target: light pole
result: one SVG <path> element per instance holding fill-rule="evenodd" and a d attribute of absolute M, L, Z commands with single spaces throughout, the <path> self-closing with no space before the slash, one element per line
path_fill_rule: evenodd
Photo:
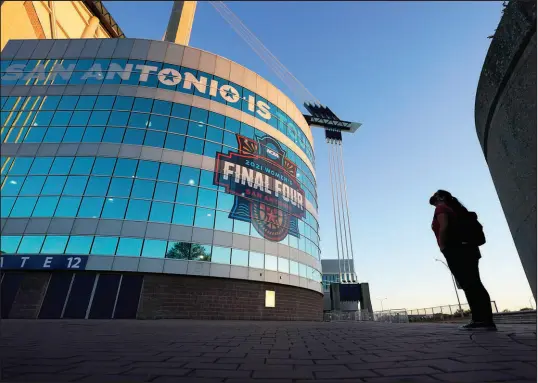
<path fill-rule="evenodd" d="M 444 266 L 445 265 L 451 274 L 452 279 L 454 287 L 458 302 L 459 309 L 462 317 L 464 316 L 460 301 L 456 283 L 455 279 L 447 264 L 443 261 L 439 259 L 435 259 L 435 261 L 441 262 Z"/>
<path fill-rule="evenodd" d="M 387 299 L 386 297 L 382 299 L 379 299 L 380 301 L 381 306 L 382 310 L 381 309 L 382 313 L 384 310 L 383 305 L 383 301 Z"/>

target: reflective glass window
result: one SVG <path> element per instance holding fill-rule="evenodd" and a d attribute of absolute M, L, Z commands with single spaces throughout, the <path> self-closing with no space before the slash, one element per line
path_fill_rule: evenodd
<path fill-rule="evenodd" d="M 136 128 L 144 129 L 148 128 L 150 115 L 149 114 L 137 113 L 131 113 L 128 123 L 128 126 Z"/>
<path fill-rule="evenodd" d="M 49 254 L 63 254 L 66 248 L 69 236 L 47 236 L 45 240 L 42 248 L 40 253 Z"/>
<path fill-rule="evenodd" d="M 94 105 L 97 97 L 95 96 L 80 96 L 79 100 L 76 106 L 76 109 L 81 110 L 90 110 L 94 108 Z"/>
<path fill-rule="evenodd" d="M 163 132 L 147 131 L 145 136 L 144 143 L 142 143 L 146 146 L 149 146 L 161 148 L 164 147 L 165 135 Z"/>
<path fill-rule="evenodd" d="M 151 202 L 144 200 L 136 200 L 132 199 L 134 200 L 129 200 L 129 203 L 126 215 L 126 220 L 138 220 L 145 221 L 148 219 L 150 207 Z"/>
<path fill-rule="evenodd" d="M 159 222 L 170 223 L 172 217 L 173 207 L 174 205 L 170 203 L 160 202 L 153 202 L 151 207 L 150 216 L 150 221 Z"/>
<path fill-rule="evenodd" d="M 86 127 L 82 140 L 82 142 L 101 142 L 104 134 L 105 128 L 103 127 L 88 127 L 87 129 Z"/>
<path fill-rule="evenodd" d="M 54 158 L 52 157 L 39 157 L 37 158 L 36 158 L 31 167 L 29 173 L 31 175 L 46 175 L 48 174 Z"/>
<path fill-rule="evenodd" d="M 87 125 L 90 118 L 90 116 L 91 112 L 87 111 L 77 111 L 72 114 L 69 124 L 69 126 L 85 126 Z"/>
<path fill-rule="evenodd" d="M 229 117 L 226 117 L 225 125 L 225 129 L 232 132 L 236 133 L 240 133 L 240 122 L 236 120 Z"/>
<path fill-rule="evenodd" d="M 191 243 L 183 242 L 176 242 L 173 241 L 169 242 L 165 258 L 176 259 L 182 259 L 187 260 L 191 258 Z"/>
<path fill-rule="evenodd" d="M 237 149 L 237 139 L 235 134 L 227 132 L 224 132 L 224 135 L 223 144 L 234 149 Z"/>
<path fill-rule="evenodd" d="M 46 197 L 40 196 L 32 215 L 34 217 L 51 217 L 53 216 L 60 197 L 57 196 L 53 197 Z"/>
<path fill-rule="evenodd" d="M 144 98 L 135 98 L 135 100 L 134 104 L 132 108 L 133 111 L 137 111 L 149 113 L 151 112 L 153 101 L 152 99 Z"/>
<path fill-rule="evenodd" d="M 8 217 L 11 211 L 16 199 L 16 197 L 6 197 L 2 196 L 0 199 L 0 204 L 1 202 L 0 209 L 0 213 L 1 217 Z"/>
<path fill-rule="evenodd" d="M 31 177 L 27 177 L 25 182 L 20 192 L 20 195 L 39 195 L 42 188 L 47 177 L 43 176 L 29 176 Z"/>
<path fill-rule="evenodd" d="M 306 278 L 307 276 L 307 270 L 306 265 L 302 264 L 299 264 L 299 276 L 302 277 Z"/>
<path fill-rule="evenodd" d="M 270 255 L 266 254 L 265 257 L 265 269 L 275 271 L 279 270 L 278 269 L 278 264 L 277 257 L 275 256 Z"/>
<path fill-rule="evenodd" d="M 50 126 L 68 126 L 70 120 L 73 112 L 69 111 L 56 111 L 50 123 Z"/>
<path fill-rule="evenodd" d="M 210 142 L 206 142 L 205 145 L 203 154 L 206 156 L 214 158 L 216 157 L 216 153 L 221 152 L 222 152 L 222 145 L 215 143 Z"/>
<path fill-rule="evenodd" d="M 10 174 L 23 175 L 27 174 L 31 166 L 34 159 L 35 158 L 29 157 L 19 157 L 15 158 L 9 172 Z"/>
<path fill-rule="evenodd" d="M 10 217 L 30 217 L 35 205 L 37 201 L 37 197 L 18 197 L 11 211 Z"/>
<path fill-rule="evenodd" d="M 179 177 L 180 170 L 180 166 L 172 164 L 162 163 L 161 163 L 158 175 L 158 180 L 164 181 L 177 182 Z"/>
<path fill-rule="evenodd" d="M 24 137 L 24 143 L 37 143 L 42 142 L 46 134 L 47 128 L 39 128 L 33 127 L 28 129 L 29 130 L 26 136 L 18 134 L 19 130 L 12 129 L 13 131 L 11 135 L 5 142 L 10 142 L 20 143 L 19 137 Z M 24 131 L 25 129 L 21 130 Z"/>
<path fill-rule="evenodd" d="M 103 142 L 112 143 L 121 143 L 126 129 L 124 128 L 112 128 L 108 127 L 105 129 L 105 133 L 103 138 Z"/>
<path fill-rule="evenodd" d="M 224 128 L 225 124 L 225 118 L 223 115 L 212 112 L 209 112 L 208 120 L 208 124 L 211 125 L 221 128 Z"/>
<path fill-rule="evenodd" d="M 85 127 L 69 127 L 66 131 L 63 137 L 62 142 L 67 143 L 77 143 L 81 142 L 83 136 L 85 131 Z M 49 130 L 52 129 L 51 127 Z"/>
<path fill-rule="evenodd" d="M 156 162 L 141 160 L 140 159 L 136 175 L 136 177 L 142 178 L 155 179 L 157 178 L 157 174 L 159 166 L 160 165 Z"/>
<path fill-rule="evenodd" d="M 204 139 L 205 137 L 206 130 L 206 126 L 203 122 L 190 121 L 188 125 L 187 134 L 189 136 L 196 137 Z"/>
<path fill-rule="evenodd" d="M 190 110 L 190 106 L 182 104 L 176 103 L 174 103 L 172 109 L 172 116 L 187 119 L 189 118 Z"/>
<path fill-rule="evenodd" d="M 215 246 L 213 246 L 211 260 L 211 262 L 223 264 L 230 264 L 231 260 L 231 250 L 230 248 L 226 248 Z"/>
<path fill-rule="evenodd" d="M 157 114 L 166 115 L 170 115 L 172 108 L 172 103 L 167 101 L 155 100 L 153 105 L 153 109 L 152 112 Z"/>
<path fill-rule="evenodd" d="M 132 108 L 134 100 L 134 97 L 121 96 L 117 96 L 114 105 L 114 109 L 119 110 L 125 110 L 130 111 Z"/>
<path fill-rule="evenodd" d="M 84 194 L 84 191 L 89 177 L 85 176 L 69 176 L 65 185 L 63 192 L 63 194 L 68 195 L 80 195 Z"/>
<path fill-rule="evenodd" d="M 25 180 L 25 177 L 21 176 L 7 176 L 4 181 L 3 184 L 2 190 L 2 195 L 7 196 L 17 196 Z M 32 177 L 27 177 L 30 178 Z"/>
<path fill-rule="evenodd" d="M 73 163 L 74 159 L 74 157 L 56 157 L 49 172 L 50 175 L 65 175 L 69 174 L 69 172 Z"/>
<path fill-rule="evenodd" d="M 54 112 L 50 111 L 40 111 L 39 113 L 38 111 L 34 120 L 34 126 L 48 126 L 50 123 L 54 114 Z"/>
<path fill-rule="evenodd" d="M 155 185 L 155 181 L 144 180 L 140 179 L 135 179 L 133 187 L 131 196 L 134 198 L 142 198 L 151 199 L 153 196 Z"/>
<path fill-rule="evenodd" d="M 213 184 L 214 178 L 214 173 L 206 170 L 202 170 L 201 172 L 200 179 L 200 186 L 210 189 L 215 190 L 218 188 Z M 216 195 L 215 198 L 216 200 Z"/>
<path fill-rule="evenodd" d="M 211 250 L 212 246 L 208 245 L 192 244 L 191 247 L 191 254 L 189 259 L 197 261 L 210 261 L 211 259 Z"/>
<path fill-rule="evenodd" d="M 171 118 L 169 122 L 168 129 L 169 133 L 170 132 L 181 134 L 186 134 L 187 130 L 188 122 L 187 120 L 177 119 Z"/>
<path fill-rule="evenodd" d="M 99 96 L 95 104 L 94 109 L 107 109 L 107 110 L 111 109 L 114 104 L 115 98 L 115 96 Z"/>
<path fill-rule="evenodd" d="M 137 129 L 126 129 L 126 131 L 123 139 L 123 143 L 127 144 L 136 145 L 142 145 L 144 140 L 144 137 L 146 133 L 145 130 Z"/>
<path fill-rule="evenodd" d="M 264 254 L 251 251 L 249 255 L 249 266 L 255 268 L 264 269 Z"/>
<path fill-rule="evenodd" d="M 12 254 L 16 252 L 18 246 L 22 238 L 22 236 L 2 236 L 0 239 L 1 249 L 2 253 Z"/>
<path fill-rule="evenodd" d="M 79 96 L 63 96 L 61 99 L 57 109 L 60 110 L 73 110 L 78 102 Z"/>
<path fill-rule="evenodd" d="M 220 210 L 229 211 L 232 209 L 234 202 L 234 195 L 225 193 L 223 192 L 218 192 L 218 196 L 217 207 Z"/>
<path fill-rule="evenodd" d="M 207 129 L 206 138 L 208 140 L 214 141 L 218 143 L 222 143 L 223 139 L 223 130 L 209 126 Z"/>
<path fill-rule="evenodd" d="M 142 255 L 143 257 L 160 258 L 164 258 L 166 253 L 167 246 L 167 242 L 160 240 L 146 239 L 143 246 Z"/>
<path fill-rule="evenodd" d="M 84 194 L 90 196 L 103 196 L 107 194 L 107 192 L 111 178 L 109 177 L 90 177 L 87 187 Z"/>
<path fill-rule="evenodd" d="M 232 249 L 232 253 L 231 262 L 232 265 L 240 266 L 244 266 L 247 267 L 249 262 L 248 255 L 248 251 L 244 250 L 236 249 Z"/>
<path fill-rule="evenodd" d="M 215 222 L 215 230 L 227 231 L 232 232 L 233 228 L 233 220 L 229 218 L 229 213 L 227 212 L 216 211 Z"/>
<path fill-rule="evenodd" d="M 198 227 L 207 228 L 208 228 L 212 229 L 214 224 L 214 210 L 213 210 L 197 207 L 196 209 L 194 225 Z"/>
<path fill-rule="evenodd" d="M 90 119 L 88 123 L 89 126 L 98 126 L 105 125 L 109 122 L 108 121 L 110 115 L 110 111 L 92 111 Z"/>
<path fill-rule="evenodd" d="M 81 197 L 61 197 L 55 212 L 55 217 L 75 217 L 77 213 L 81 201 Z"/>
<path fill-rule="evenodd" d="M 136 169 L 138 162 L 137 160 L 127 159 L 126 159 L 121 158 L 117 160 L 117 163 L 114 171 L 114 175 L 117 176 L 130 177 L 134 177 L 136 170 Z"/>
<path fill-rule="evenodd" d="M 143 241 L 142 239 L 134 238 L 120 238 L 116 253 L 117 256 L 129 256 L 136 257 L 140 256 L 142 247 Z"/>
<path fill-rule="evenodd" d="M 44 110 L 55 110 L 60 102 L 61 96 L 45 96 L 44 99 L 41 109 Z"/>
<path fill-rule="evenodd" d="M 129 112 L 119 111 L 113 111 L 110 116 L 108 123 L 109 126 L 127 126 L 128 121 L 130 113 Z"/>
<path fill-rule="evenodd" d="M 279 272 L 288 273 L 290 272 L 290 269 L 289 260 L 285 258 L 279 257 L 278 260 L 278 270 Z"/>
<path fill-rule="evenodd" d="M 216 191 L 209 190 L 200 188 L 198 192 L 198 198 L 197 205 L 202 206 L 214 209 L 216 205 L 217 193 Z"/>
<path fill-rule="evenodd" d="M 93 239 L 93 237 L 89 236 L 70 236 L 66 250 L 66 254 L 77 254 L 84 255 L 89 254 Z"/>
<path fill-rule="evenodd" d="M 108 192 L 108 196 L 125 197 L 129 197 L 132 187 L 133 183 L 133 179 L 125 178 L 113 178 L 110 185 Z"/>
<path fill-rule="evenodd" d="M 102 218 L 113 219 L 123 219 L 127 208 L 128 199 L 114 198 L 108 197 L 105 201 L 103 211 L 101 215 Z"/>
<path fill-rule="evenodd" d="M 157 182 L 157 184 L 155 190 L 154 199 L 163 201 L 174 202 L 176 194 L 176 184 L 165 182 Z"/>
<path fill-rule="evenodd" d="M 92 172 L 92 174 L 99 175 L 112 175 L 116 160 L 115 158 L 104 158 L 100 157 L 102 158 L 96 158 L 94 166 Z"/>
<path fill-rule="evenodd" d="M 180 202 L 195 205 L 196 203 L 198 188 L 192 186 L 182 185 L 178 185 L 178 188 L 176 198 L 176 202 Z"/>
<path fill-rule="evenodd" d="M 118 239 L 117 237 L 95 237 L 91 251 L 91 255 L 114 255 L 117 247 Z"/>
<path fill-rule="evenodd" d="M 45 237 L 43 236 L 24 236 L 22 239 L 17 252 L 19 254 L 38 254 L 40 251 L 44 241 Z"/>
<path fill-rule="evenodd" d="M 250 223 L 242 221 L 236 220 L 234 220 L 234 225 L 233 232 L 236 233 L 245 235 L 249 235 L 250 231 Z"/>
<path fill-rule="evenodd" d="M 185 136 L 173 134 L 167 134 L 164 146 L 167 149 L 175 150 L 179 151 L 183 151 L 184 149 L 185 140 Z"/>
<path fill-rule="evenodd" d="M 290 274 L 297 275 L 299 275 L 299 266 L 298 262 L 290 260 Z"/>
<path fill-rule="evenodd" d="M 174 209 L 173 217 L 172 219 L 172 223 L 182 225 L 191 226 L 193 225 L 193 221 L 195 210 L 195 206 L 190 206 L 178 204 L 175 204 Z"/>
<path fill-rule="evenodd" d="M 185 146 L 185 151 L 196 154 L 201 155 L 203 154 L 204 142 L 203 140 L 197 139 L 191 137 L 187 137 L 186 139 Z"/>
<path fill-rule="evenodd" d="M 78 212 L 77 216 L 83 218 L 97 218 L 100 216 L 101 212 L 104 202 L 104 198 L 92 197 L 84 197 L 80 206 L 79 212 Z"/>
<path fill-rule="evenodd" d="M 180 179 L 180 183 L 185 184 L 192 185 L 197 185 L 199 182 L 200 173 L 200 169 L 199 169 L 183 166 L 181 169 Z"/>
<path fill-rule="evenodd" d="M 90 174 L 92 168 L 95 160 L 95 158 L 91 157 L 76 157 L 73 164 L 71 171 L 71 174 L 82 175 Z"/>
<path fill-rule="evenodd" d="M 151 115 L 148 127 L 150 129 L 164 131 L 166 131 L 168 127 L 169 119 L 168 117 L 161 116 L 155 115 Z"/>

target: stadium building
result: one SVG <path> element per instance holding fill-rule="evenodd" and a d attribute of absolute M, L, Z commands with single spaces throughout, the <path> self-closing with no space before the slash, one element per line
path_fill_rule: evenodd
<path fill-rule="evenodd" d="M 323 309 L 313 139 L 309 126 L 299 109 L 278 89 L 256 73 L 228 59 L 187 45 L 192 23 L 192 13 L 184 34 L 174 33 L 174 14 L 167 31 L 173 41 L 156 41 L 123 38 L 123 34 L 100 2 L 69 2 L 83 6 L 100 22 L 93 23 L 106 32 L 89 32 L 88 38 L 18 37 L 13 32 L 1 53 L 1 268 L 1 314 L 3 318 L 170 318 L 291 320 L 321 320 Z M 186 22 L 180 14 L 175 27 Z"/>

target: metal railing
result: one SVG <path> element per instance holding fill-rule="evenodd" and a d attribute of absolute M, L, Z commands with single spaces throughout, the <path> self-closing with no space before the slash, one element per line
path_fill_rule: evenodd
<path fill-rule="evenodd" d="M 455 304 L 453 305 L 449 305 L 426 308 L 407 310 L 407 312 L 410 322 L 446 321 L 459 320 L 469 318 L 471 317 L 471 311 L 468 304 Z M 491 301 L 492 310 L 494 314 L 498 312 L 497 306 L 495 301 Z"/>
<path fill-rule="evenodd" d="M 388 310 L 380 311 L 373 313 L 373 319 L 374 321 L 390 323 L 409 323 L 409 318 L 408 313 L 406 309 L 392 309 Z"/>
<path fill-rule="evenodd" d="M 328 311 L 324 312 L 324 321 L 334 322 L 335 321 L 370 321 L 374 320 L 372 313 L 365 310 L 358 310 L 354 311 Z"/>

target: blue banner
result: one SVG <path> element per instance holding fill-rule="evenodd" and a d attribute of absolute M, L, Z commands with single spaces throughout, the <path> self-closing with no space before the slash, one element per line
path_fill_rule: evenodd
<path fill-rule="evenodd" d="M 88 255 L 28 255 L 0 254 L 0 269 L 7 270 L 17 270 L 21 269 L 28 270 L 85 270 L 88 258 Z"/>

